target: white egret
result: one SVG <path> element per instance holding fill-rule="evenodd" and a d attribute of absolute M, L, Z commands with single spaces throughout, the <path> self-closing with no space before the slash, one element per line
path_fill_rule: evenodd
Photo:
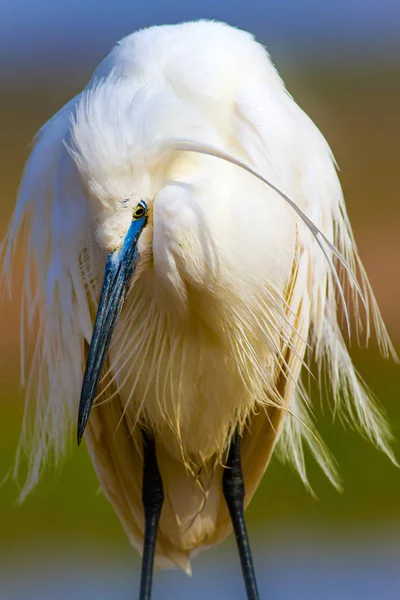
<path fill-rule="evenodd" d="M 305 386 L 301 382 L 301 372 L 311 357 L 330 375 L 335 408 L 395 462 L 390 446 L 390 429 L 353 367 L 337 318 L 341 311 L 348 315 L 340 280 L 346 277 L 354 324 L 361 330 L 364 315 L 368 340 L 372 321 L 384 356 L 394 352 L 357 252 L 330 150 L 322 134 L 288 94 L 265 49 L 251 35 L 221 23 L 203 21 L 141 30 L 120 41 L 99 66 L 85 89 L 62 108 L 40 131 L 25 171 L 13 220 L 3 246 L 5 274 L 11 274 L 13 251 L 20 231 L 25 235 L 27 253 L 24 298 L 24 322 L 37 336 L 27 381 L 27 405 L 20 450 L 29 453 L 29 472 L 22 498 L 36 485 L 47 457 L 57 462 L 67 449 L 79 406 L 78 442 L 84 434 L 101 485 L 134 545 L 143 555 L 140 599 L 150 598 L 154 559 L 159 567 L 178 566 L 189 572 L 193 553 L 223 540 L 234 526 L 249 600 L 259 598 L 243 514 L 258 485 L 276 445 L 280 456 L 292 462 L 308 486 L 302 444 L 306 443 L 331 481 L 339 486 L 333 461 L 314 430 Z"/>

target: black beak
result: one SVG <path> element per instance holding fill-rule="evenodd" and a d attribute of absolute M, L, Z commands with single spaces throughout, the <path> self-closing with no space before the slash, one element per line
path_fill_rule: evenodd
<path fill-rule="evenodd" d="M 115 327 L 125 299 L 138 258 L 137 245 L 139 237 L 147 222 L 147 206 L 142 200 L 137 206 L 134 212 L 134 219 L 120 248 L 108 254 L 104 274 L 102 289 L 87 361 L 80 398 L 77 434 L 78 445 L 80 444 L 89 416 Z"/>

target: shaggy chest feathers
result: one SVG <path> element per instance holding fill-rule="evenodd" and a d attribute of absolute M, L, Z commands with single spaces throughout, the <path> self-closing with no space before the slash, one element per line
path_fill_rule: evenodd
<path fill-rule="evenodd" d="M 232 431 L 237 425 L 244 427 L 249 416 L 274 402 L 274 372 L 282 343 L 282 330 L 283 303 L 271 290 L 262 300 L 256 297 L 242 298 L 238 290 L 231 290 L 229 303 L 218 296 L 218 291 L 194 290 L 188 286 L 185 303 L 179 305 L 179 310 L 173 309 L 173 298 L 165 303 L 166 292 L 155 271 L 150 264 L 135 283 L 121 317 L 111 350 L 111 367 L 124 410 L 124 415 L 132 432 L 138 424 L 145 425 L 162 440 L 163 445 L 173 457 L 184 461 L 188 468 L 195 471 L 211 459 L 220 460 Z"/>

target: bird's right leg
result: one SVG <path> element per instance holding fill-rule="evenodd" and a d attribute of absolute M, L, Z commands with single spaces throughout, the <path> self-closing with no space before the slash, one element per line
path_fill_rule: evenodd
<path fill-rule="evenodd" d="M 237 429 L 232 438 L 229 449 L 226 467 L 223 474 L 223 491 L 230 514 L 237 543 L 240 559 L 248 600 L 259 600 L 259 595 L 257 583 L 248 535 L 244 515 L 244 504 L 245 490 L 241 463 L 240 448 L 240 438 Z"/>
<path fill-rule="evenodd" d="M 143 445 L 143 476 L 142 499 L 144 508 L 145 522 L 145 528 L 139 600 L 150 600 L 152 587 L 154 558 L 156 541 L 159 521 L 164 498 L 162 479 L 158 468 L 154 438 L 145 432 L 142 433 Z"/>

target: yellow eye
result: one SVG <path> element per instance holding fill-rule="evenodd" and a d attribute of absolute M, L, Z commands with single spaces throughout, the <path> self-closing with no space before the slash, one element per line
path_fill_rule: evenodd
<path fill-rule="evenodd" d="M 140 201 L 138 205 L 136 207 L 133 213 L 133 219 L 138 219 L 143 217 L 146 216 L 147 212 L 147 207 L 144 201 Z"/>

